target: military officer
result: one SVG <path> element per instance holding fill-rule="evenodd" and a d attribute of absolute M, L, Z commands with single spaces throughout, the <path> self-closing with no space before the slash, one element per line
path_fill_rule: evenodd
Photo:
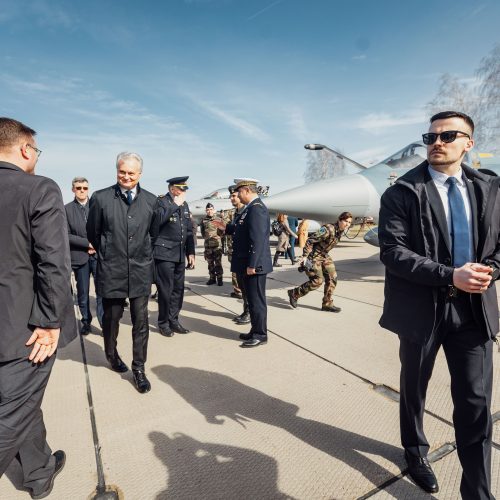
<path fill-rule="evenodd" d="M 329 254 L 330 250 L 337 245 L 340 240 L 342 233 L 349 228 L 352 222 L 352 215 L 348 212 L 343 212 L 339 217 L 335 224 L 325 224 L 313 235 L 309 237 L 303 250 L 303 254 L 298 265 L 304 267 L 309 280 L 300 286 L 288 291 L 290 305 L 296 309 L 298 299 L 313 290 L 317 289 L 324 283 L 324 293 L 322 307 L 323 311 L 339 313 L 341 308 L 334 306 L 332 297 L 337 283 L 337 275 L 334 263 Z M 306 265 L 308 261 L 311 263 L 310 267 Z"/>
<path fill-rule="evenodd" d="M 217 283 L 218 286 L 223 286 L 222 250 L 222 241 L 221 239 L 224 234 L 225 228 L 225 223 L 220 217 L 215 215 L 214 205 L 211 203 L 207 203 L 206 208 L 206 215 L 200 223 L 201 234 L 204 239 L 204 257 L 208 264 L 209 278 L 206 284 L 211 285 Z"/>
<path fill-rule="evenodd" d="M 246 348 L 255 347 L 267 343 L 267 308 L 265 292 L 266 284 L 266 274 L 272 272 L 272 262 L 269 243 L 269 232 L 270 222 L 268 210 L 257 194 L 257 181 L 253 179 L 235 179 L 235 189 L 241 202 L 246 206 L 235 222 L 227 226 L 226 230 L 229 234 L 233 234 L 233 249 L 231 265 L 231 271 L 237 273 L 238 282 L 246 294 L 251 322 L 251 331 L 247 334 L 241 334 L 240 338 L 244 341 L 240 346 Z"/>
<path fill-rule="evenodd" d="M 158 319 L 158 326 L 161 334 L 167 337 L 172 337 L 174 333 L 186 334 L 190 331 L 179 324 L 179 314 L 183 304 L 186 257 L 188 264 L 188 268 L 194 268 L 195 260 L 195 250 L 193 232 L 190 210 L 185 200 L 185 193 L 188 187 L 186 182 L 189 176 L 172 178 L 168 180 L 168 193 L 158 197 L 154 212 L 153 231 L 153 255 L 155 263 L 159 310 Z"/>

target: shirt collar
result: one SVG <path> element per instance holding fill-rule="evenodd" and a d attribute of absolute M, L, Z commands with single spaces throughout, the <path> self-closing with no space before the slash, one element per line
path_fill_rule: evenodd
<path fill-rule="evenodd" d="M 129 191 L 135 196 L 137 191 L 137 185 L 132 189 L 128 190 L 119 185 L 120 190 L 122 194 L 126 195 L 126 192 Z"/>
<path fill-rule="evenodd" d="M 447 180 L 450 176 L 436 170 L 429 164 L 428 169 L 430 175 L 434 182 L 440 185 L 445 186 Z M 463 172 L 461 167 L 458 172 L 454 176 L 457 180 L 457 184 L 461 187 L 465 185 L 463 177 Z"/>

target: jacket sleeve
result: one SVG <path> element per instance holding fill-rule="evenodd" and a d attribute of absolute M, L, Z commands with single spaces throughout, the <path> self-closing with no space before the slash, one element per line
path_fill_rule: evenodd
<path fill-rule="evenodd" d="M 177 212 L 181 209 L 182 205 L 180 206 L 174 203 L 167 203 L 159 202 L 155 211 L 155 215 L 158 220 L 157 224 L 159 229 L 163 224 L 167 223 L 169 218 L 176 212 Z"/>
<path fill-rule="evenodd" d="M 57 185 L 49 179 L 45 179 L 38 185 L 34 195 L 30 201 L 30 218 L 35 276 L 34 290 L 35 294 L 29 321 L 29 324 L 35 327 L 50 328 L 60 328 L 68 301 L 71 297 L 70 281 L 71 277 L 71 268 L 68 238 L 61 237 L 61 232 L 66 231 L 67 221 L 61 193 Z"/>
<path fill-rule="evenodd" d="M 72 232 L 73 230 L 71 226 L 70 219 L 70 213 L 68 209 L 69 208 L 65 208 L 66 212 L 68 232 L 69 243 L 70 245 L 70 249 L 80 250 L 84 249 L 85 251 L 89 246 L 89 242 L 87 238 L 77 235 Z"/>
<path fill-rule="evenodd" d="M 89 213 L 86 227 L 87 231 L 87 236 L 88 240 L 92 245 L 97 252 L 99 250 L 101 231 L 102 233 L 101 209 L 100 202 L 95 192 L 91 198 L 89 202 Z"/>
<path fill-rule="evenodd" d="M 329 237 L 330 235 L 330 231 L 327 226 L 321 226 L 320 229 L 313 234 L 309 236 L 309 237 L 306 241 L 305 245 L 303 249 L 302 257 L 306 257 L 307 258 L 312 251 L 315 244 L 316 244 Z"/>
<path fill-rule="evenodd" d="M 193 226 L 192 221 L 190 218 L 187 225 L 186 236 L 186 255 L 195 255 L 195 247 L 193 231 Z"/>
<path fill-rule="evenodd" d="M 248 268 L 257 268 L 259 263 L 259 259 L 263 250 L 262 247 L 265 243 L 266 239 L 266 234 L 269 230 L 269 217 L 266 210 L 261 206 L 263 205 L 255 204 L 249 212 L 247 217 L 247 221 L 249 229 L 249 253 Z"/>
<path fill-rule="evenodd" d="M 438 263 L 425 256 L 419 254 L 412 250 L 410 243 L 410 235 L 415 231 L 419 230 L 420 221 L 415 221 L 414 226 L 409 223 L 411 208 L 408 200 L 412 198 L 401 190 L 406 188 L 395 185 L 386 190 L 381 199 L 381 207 L 379 217 L 379 227 L 378 232 L 380 247 L 380 259 L 389 271 L 395 275 L 417 284 L 429 286 L 447 286 L 453 284 L 453 267 Z"/>
<path fill-rule="evenodd" d="M 490 266 L 499 270 L 500 270 L 500 232 L 499 232 L 496 243 L 494 251 L 484 259 L 482 263 Z M 492 185 L 490 191 L 489 196 L 494 196 L 496 201 L 500 196 L 499 192 L 500 184 L 500 178 L 496 177 L 492 182 Z M 493 204 L 493 209 L 495 209 L 495 204 Z M 492 280 L 490 287 L 494 282 Z M 496 279 L 500 279 L 500 277 Z"/>

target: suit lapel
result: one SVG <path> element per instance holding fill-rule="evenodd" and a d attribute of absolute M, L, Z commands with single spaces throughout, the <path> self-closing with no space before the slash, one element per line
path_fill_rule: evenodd
<path fill-rule="evenodd" d="M 425 179 L 425 187 L 431 208 L 437 221 L 438 227 L 451 257 L 452 254 L 452 247 L 449 234 L 446 216 L 441 198 L 433 181 L 430 175 L 427 175 Z"/>
<path fill-rule="evenodd" d="M 478 256 L 478 225 L 477 221 L 479 221 L 478 214 L 478 205 L 474 187 L 474 180 L 469 179 L 465 174 L 463 177 L 465 181 L 466 188 L 468 193 L 471 209 L 471 221 L 473 229 L 473 244 L 474 252 L 476 259 Z"/>

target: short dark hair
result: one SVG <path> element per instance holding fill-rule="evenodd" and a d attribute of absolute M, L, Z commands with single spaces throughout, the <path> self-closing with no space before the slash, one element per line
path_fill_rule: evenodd
<path fill-rule="evenodd" d="M 347 212 L 342 212 L 338 218 L 339 222 L 340 221 L 346 220 L 350 218 L 352 219 L 353 217 L 351 213 L 346 211 Z"/>
<path fill-rule="evenodd" d="M 0 117 L 0 152 L 10 148 L 18 143 L 22 139 L 28 139 L 33 137 L 37 134 L 35 131 L 17 120 L 5 117 Z"/>
<path fill-rule="evenodd" d="M 464 113 L 455 111 L 445 111 L 437 113 L 430 118 L 430 124 L 437 120 L 447 119 L 452 118 L 460 118 L 465 121 L 470 128 L 473 135 L 474 132 L 474 123 L 471 117 Z"/>

